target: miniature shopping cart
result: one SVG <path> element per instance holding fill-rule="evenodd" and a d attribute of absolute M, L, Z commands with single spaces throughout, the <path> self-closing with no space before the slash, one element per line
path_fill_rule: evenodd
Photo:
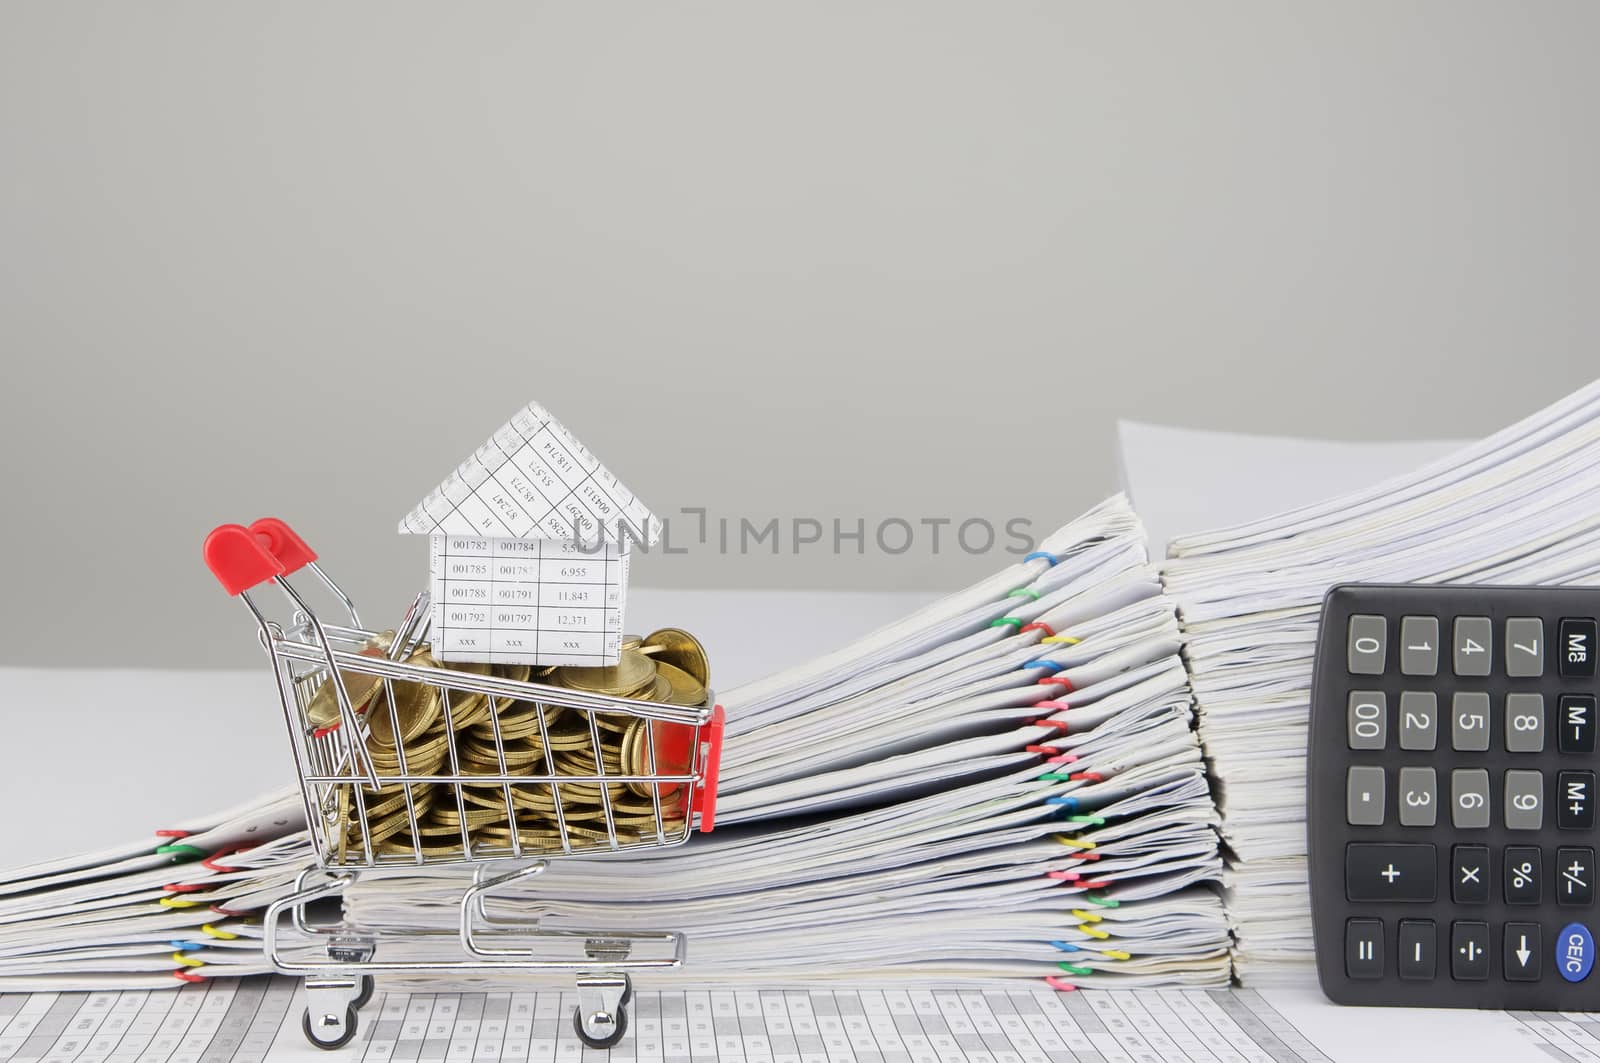
<path fill-rule="evenodd" d="M 352 601 L 316 563 L 316 554 L 283 522 L 268 517 L 250 526 L 220 525 L 206 540 L 203 557 L 224 588 L 249 607 L 273 663 L 318 863 L 300 874 L 294 891 L 266 908 L 263 950 L 278 971 L 304 977 L 308 1003 L 302 1027 L 311 1043 L 333 1050 L 349 1042 L 356 1032 L 358 1009 L 372 997 L 375 974 L 476 976 L 566 969 L 577 972 L 576 1032 L 588 1046 L 610 1047 L 625 1034 L 633 970 L 682 966 L 686 941 L 681 933 L 541 929 L 538 920 L 489 910 L 488 899 L 545 871 L 550 857 L 625 852 L 682 844 L 694 828 L 712 830 L 724 713 L 708 692 L 705 704 L 692 707 L 588 693 L 490 673 L 416 662 L 431 613 L 423 595 L 397 630 L 380 634 L 363 628 Z M 460 898 L 458 929 L 406 931 L 406 955 L 431 942 L 439 961 L 384 960 L 377 932 L 340 918 L 314 918 L 309 906 L 344 893 L 361 876 L 444 864 L 473 864 L 475 869 Z M 348 627 L 323 622 L 287 578 L 304 568 L 319 578 L 348 614 Z M 286 594 L 292 614 L 285 625 L 268 618 L 248 592 L 270 582 Z M 419 690 L 442 719 L 425 741 L 402 710 L 417 703 Z M 605 744 L 602 735 L 631 735 L 629 764 Z M 469 713 L 475 721 L 469 730 L 456 731 Z M 569 822 L 581 803 L 584 823 Z"/>

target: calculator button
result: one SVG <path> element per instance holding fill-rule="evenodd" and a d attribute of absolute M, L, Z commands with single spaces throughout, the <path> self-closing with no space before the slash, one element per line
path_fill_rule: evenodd
<path fill-rule="evenodd" d="M 1468 981 L 1486 980 L 1490 971 L 1487 956 L 1489 944 L 1489 930 L 1487 922 L 1456 922 L 1451 925 L 1452 976 L 1455 980 Z"/>
<path fill-rule="evenodd" d="M 1593 937 L 1587 927 L 1581 923 L 1574 922 L 1563 927 L 1557 936 L 1555 962 L 1557 970 L 1566 981 L 1574 983 L 1583 981 L 1589 974 L 1594 962 L 1595 944 Z"/>
<path fill-rule="evenodd" d="M 1505 669 L 1508 676 L 1516 678 L 1537 677 L 1543 675 L 1544 651 L 1542 619 L 1535 617 L 1512 617 L 1506 623 Z"/>
<path fill-rule="evenodd" d="M 1482 904 L 1489 902 L 1489 851 L 1486 846 L 1468 845 L 1456 845 L 1452 852 L 1452 899 L 1459 904 Z"/>
<path fill-rule="evenodd" d="M 1595 773 L 1591 771 L 1561 771 L 1558 776 L 1556 795 L 1558 802 L 1558 826 L 1564 830 L 1591 830 L 1595 823 L 1594 800 Z"/>
<path fill-rule="evenodd" d="M 1595 752 L 1595 722 L 1596 700 L 1593 696 L 1570 694 L 1561 696 L 1559 704 L 1559 729 L 1558 744 L 1560 752 L 1586 754 Z"/>
<path fill-rule="evenodd" d="M 1452 748 L 1458 751 L 1482 752 L 1489 750 L 1489 737 L 1490 700 L 1488 694 L 1483 692 L 1456 692 L 1452 699 Z"/>
<path fill-rule="evenodd" d="M 1545 717 L 1543 696 L 1536 693 L 1513 693 L 1507 695 L 1505 705 L 1505 748 L 1511 753 L 1537 753 L 1543 751 L 1544 745 Z"/>
<path fill-rule="evenodd" d="M 1346 895 L 1351 901 L 1430 902 L 1436 898 L 1436 850 L 1433 844 L 1365 843 L 1348 843 L 1346 859 Z"/>
<path fill-rule="evenodd" d="M 1401 621 L 1400 666 L 1402 674 L 1408 676 L 1433 676 L 1437 674 L 1439 638 L 1439 626 L 1437 618 L 1429 616 L 1406 616 Z"/>
<path fill-rule="evenodd" d="M 1433 827 L 1436 821 L 1437 806 L 1435 769 L 1431 767 L 1404 767 L 1400 769 L 1398 797 L 1399 819 L 1402 826 L 1417 827 Z"/>
<path fill-rule="evenodd" d="M 1540 954 L 1542 928 L 1540 924 L 1527 922 L 1507 922 L 1504 928 L 1504 941 L 1502 963 L 1504 978 L 1509 981 L 1538 981 L 1541 976 L 1542 964 Z"/>
<path fill-rule="evenodd" d="M 1504 776 L 1504 819 L 1506 829 L 1524 831 L 1539 830 L 1542 826 L 1542 812 L 1544 801 L 1544 785 L 1542 772 L 1535 770 L 1507 770 Z"/>
<path fill-rule="evenodd" d="M 1594 901 L 1594 849 L 1587 847 L 1561 847 L 1556 852 L 1556 897 L 1558 904 L 1566 906 L 1586 906 Z"/>
<path fill-rule="evenodd" d="M 1406 691 L 1401 694 L 1399 705 L 1399 744 L 1402 749 L 1428 751 L 1435 750 L 1437 742 L 1438 720 L 1437 698 L 1433 692 Z"/>
<path fill-rule="evenodd" d="M 1378 979 L 1383 976 L 1384 938 L 1382 921 L 1374 919 L 1348 919 L 1346 927 L 1346 962 L 1347 974 L 1350 978 L 1367 980 Z"/>
<path fill-rule="evenodd" d="M 1454 671 L 1456 675 L 1480 677 L 1489 675 L 1491 670 L 1493 635 L 1493 623 L 1488 617 L 1457 617 L 1454 623 L 1453 654 Z"/>
<path fill-rule="evenodd" d="M 1436 972 L 1436 927 L 1432 920 L 1401 920 L 1398 925 L 1398 973 L 1400 978 L 1408 980 L 1433 980 Z"/>
<path fill-rule="evenodd" d="M 1383 768 L 1372 766 L 1351 766 L 1347 772 L 1347 822 L 1354 826 L 1379 826 L 1383 824 L 1385 812 L 1385 774 Z"/>
<path fill-rule="evenodd" d="M 1536 846 L 1508 846 L 1504 852 L 1504 890 L 1506 903 L 1514 905 L 1537 905 L 1541 898 L 1541 875 L 1542 853 Z"/>
<path fill-rule="evenodd" d="M 1595 655 L 1597 627 L 1595 619 L 1566 618 L 1559 622 L 1558 654 L 1560 675 L 1564 677 L 1593 677 L 1596 673 Z"/>
<path fill-rule="evenodd" d="M 1490 819 L 1489 802 L 1489 777 L 1486 769 L 1454 769 L 1451 774 L 1452 794 L 1452 825 L 1459 829 L 1475 829 L 1488 828 Z"/>
<path fill-rule="evenodd" d="M 1376 615 L 1352 615 L 1349 620 L 1347 644 L 1347 668 L 1351 675 L 1380 675 L 1384 672 L 1386 659 L 1387 625 L 1384 617 Z"/>
<path fill-rule="evenodd" d="M 1386 695 L 1382 692 L 1368 691 L 1353 691 L 1349 694 L 1347 710 L 1347 744 L 1350 749 L 1367 750 L 1380 750 L 1385 747 L 1387 726 Z"/>

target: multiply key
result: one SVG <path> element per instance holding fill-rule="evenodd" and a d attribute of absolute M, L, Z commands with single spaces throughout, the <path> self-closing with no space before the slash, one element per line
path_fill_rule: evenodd
<path fill-rule="evenodd" d="M 1452 899 L 1459 904 L 1486 904 L 1490 898 L 1489 875 L 1489 850 L 1487 846 L 1475 845 L 1456 845 L 1452 851 Z"/>

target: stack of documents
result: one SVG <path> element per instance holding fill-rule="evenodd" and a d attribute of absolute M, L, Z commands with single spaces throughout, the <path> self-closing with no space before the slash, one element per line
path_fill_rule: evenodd
<path fill-rule="evenodd" d="M 1045 979 L 1053 986 L 1222 985 L 1229 972 L 1227 922 L 1214 886 L 1221 874 L 1215 814 L 1205 777 L 1172 602 L 1164 597 L 1138 521 L 1119 497 L 1063 528 L 1025 559 L 836 653 L 722 695 L 729 721 L 717 831 L 679 848 L 626 859 L 562 860 L 502 905 L 554 928 L 681 929 L 691 934 L 690 979 L 708 982 L 883 978 L 927 982 Z M 14 873 L 0 890 L 0 988 L 150 986 L 263 970 L 258 913 L 311 859 L 296 794 L 276 794 L 252 808 L 212 818 L 152 857 L 148 844 Z M 364 878 L 345 898 L 349 915 L 381 932 L 384 959 L 404 959 L 425 945 L 407 931 L 452 927 L 470 869 L 450 867 Z"/>
<path fill-rule="evenodd" d="M 1213 883 L 1220 872 L 1214 812 L 1204 776 L 1172 604 L 1163 597 L 1137 521 L 1119 497 L 1059 531 L 1034 556 L 831 655 L 724 694 L 729 723 L 716 832 L 682 849 L 631 860 L 564 860 L 508 904 L 519 914 L 539 914 L 548 928 L 684 929 L 691 933 L 691 980 L 797 981 L 891 978 L 921 982 L 1051 977 L 1057 985 L 1221 985 L 1227 978 L 1227 933 Z M 347 911 L 363 925 L 452 927 L 465 872 L 441 868 L 424 874 L 365 880 L 347 894 Z"/>
<path fill-rule="evenodd" d="M 1201 735 L 1211 767 L 1229 856 L 1228 901 L 1237 939 L 1236 970 L 1247 985 L 1310 975 L 1312 943 L 1305 862 L 1305 744 L 1313 654 L 1320 604 L 1329 587 L 1342 582 L 1462 582 L 1551 585 L 1600 582 L 1600 381 L 1478 444 L 1376 486 L 1223 530 L 1175 539 L 1162 575 L 1168 592 L 1178 603 Z"/>
<path fill-rule="evenodd" d="M 289 890 L 292 878 L 312 857 L 299 794 L 286 792 L 167 831 L 159 847 L 143 840 L 115 849 L 0 872 L 0 990 L 173 988 L 202 975 L 188 972 L 245 974 L 269 971 L 260 947 L 260 929 L 248 917 Z"/>

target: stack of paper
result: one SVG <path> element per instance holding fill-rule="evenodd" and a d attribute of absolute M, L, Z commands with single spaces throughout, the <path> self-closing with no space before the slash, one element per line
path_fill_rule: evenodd
<path fill-rule="evenodd" d="M 172 988 L 202 975 L 188 972 L 244 974 L 270 971 L 260 948 L 260 930 L 248 917 L 289 890 L 292 878 L 312 857 L 298 794 L 286 792 L 170 830 L 158 848 L 146 840 L 113 850 L 22 867 L 0 874 L 0 989 Z"/>
<path fill-rule="evenodd" d="M 1558 584 L 1600 582 L 1600 387 L 1600 381 L 1532 417 L 1413 473 L 1334 499 L 1212 533 L 1177 538 L 1163 572 L 1166 589 L 1177 601 L 1204 743 L 1230 852 L 1227 897 L 1238 940 L 1237 974 L 1250 985 L 1285 976 L 1309 976 L 1312 945 L 1305 866 L 1305 742 L 1313 654 L 1321 599 L 1332 584 L 1357 581 Z"/>
<path fill-rule="evenodd" d="M 691 978 L 703 981 L 892 978 L 926 982 L 1050 977 L 1055 985 L 1223 985 L 1228 973 L 1226 922 L 1213 885 L 1220 875 L 1215 812 L 1208 793 L 1172 604 L 1163 595 L 1137 520 L 1119 497 L 1047 539 L 1040 552 L 845 649 L 723 695 L 729 721 L 717 832 L 677 849 L 626 859 L 561 861 L 506 904 L 555 928 L 681 929 L 691 933 Z M 258 927 L 249 921 L 310 860 L 296 800 L 275 800 L 201 826 L 172 853 L 151 858 L 147 845 L 50 868 L 24 869 L 0 897 L 0 985 L 144 985 L 262 970 Z M 428 945 L 407 931 L 453 926 L 467 871 L 459 867 L 365 879 L 346 896 L 350 916 L 383 932 L 383 958 L 403 959 Z M 173 855 L 205 857 L 176 869 L 166 863 Z M 244 834 L 258 847 L 228 856 Z"/>
<path fill-rule="evenodd" d="M 1226 978 L 1226 933 L 1218 898 L 1205 885 L 1220 873 L 1214 826 L 1171 604 L 1163 598 L 1136 519 L 1119 497 L 1056 533 L 1035 556 L 827 657 L 725 694 L 729 723 L 718 831 L 682 850 L 634 861 L 570 860 L 532 882 L 512 906 L 554 928 L 683 929 L 692 932 L 692 979 L 760 980 L 895 978 L 928 981 L 1052 976 L 1065 985 L 1222 984 Z M 446 871 L 362 882 L 348 895 L 347 910 L 363 925 L 452 927 L 464 874 Z"/>

